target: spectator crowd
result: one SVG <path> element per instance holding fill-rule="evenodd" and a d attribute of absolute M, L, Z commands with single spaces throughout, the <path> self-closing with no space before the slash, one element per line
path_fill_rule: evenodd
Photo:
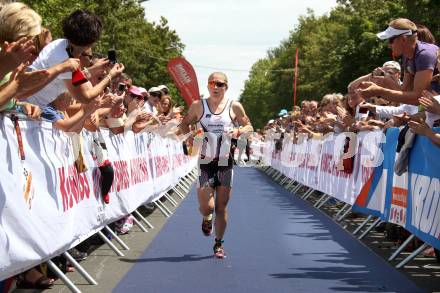
<path fill-rule="evenodd" d="M 390 60 L 379 66 L 364 75 L 357 78 L 347 85 L 347 90 L 346 94 L 336 93 L 325 94 L 320 100 L 302 100 L 300 107 L 295 105 L 291 112 L 284 108 L 278 113 L 278 117 L 271 119 L 259 133 L 261 141 L 271 136 L 277 139 L 275 146 L 277 151 L 281 151 L 284 138 L 292 139 L 292 143 L 300 144 L 306 138 L 322 139 L 326 134 L 331 133 L 339 134 L 345 132 L 357 133 L 363 131 L 385 131 L 391 127 L 400 127 L 400 132 L 397 147 L 398 154 L 397 163 L 407 152 L 403 151 L 410 149 L 416 135 L 426 136 L 435 146 L 440 147 L 440 134 L 432 128 L 440 125 L 440 52 L 433 35 L 427 27 L 413 23 L 410 19 L 399 18 L 390 22 L 386 30 L 377 34 L 378 39 L 388 42 L 388 46 L 391 50 L 395 60 Z M 431 247 L 425 251 L 425 255 L 434 256 L 440 261 L 440 252 Z M 396 175 L 402 175 L 406 169 L 404 165 L 403 168 L 395 168 Z M 396 226 L 388 223 L 387 229 L 393 230 Z"/>
<path fill-rule="evenodd" d="M 38 13 L 25 4 L 18 2 L 0 3 L 0 110 L 4 119 L 10 118 L 15 124 L 16 131 L 20 131 L 19 120 L 40 120 L 52 123 L 53 127 L 70 134 L 76 159 L 75 164 L 78 173 L 87 171 L 82 152 L 83 141 L 80 134 L 84 128 L 91 137 L 89 149 L 101 174 L 101 192 L 103 204 L 108 204 L 111 199 L 109 194 L 113 181 L 114 173 L 100 129 L 109 129 L 111 133 L 118 134 L 130 131 L 137 133 L 147 131 L 156 133 L 164 137 L 176 137 L 174 133 L 181 121 L 183 108 L 174 106 L 167 85 L 149 85 L 148 90 L 142 86 L 133 84 L 132 78 L 124 73 L 124 65 L 117 60 L 117 53 L 113 50 L 109 50 L 107 58 L 92 49 L 99 40 L 104 25 L 98 16 L 86 10 L 78 10 L 66 15 L 62 23 L 63 38 L 53 40 L 50 31 L 42 26 L 42 19 Z M 18 287 L 46 289 L 53 285 L 54 279 L 49 275 L 43 274 L 45 270 L 38 267 L 29 270 L 16 277 Z M 115 230 L 121 234 L 127 233 L 134 221 L 128 216 L 114 223 Z M 77 249 L 73 249 L 69 251 L 76 260 L 84 260 L 87 254 Z M 59 260 L 65 271 L 73 270 L 65 260 Z"/>

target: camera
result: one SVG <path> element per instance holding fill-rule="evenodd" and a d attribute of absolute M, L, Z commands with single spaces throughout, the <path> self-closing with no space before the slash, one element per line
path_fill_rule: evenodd
<path fill-rule="evenodd" d="M 369 110 L 368 108 L 364 107 L 359 107 L 359 113 L 363 114 L 367 114 Z"/>
<path fill-rule="evenodd" d="M 118 86 L 118 92 L 121 93 L 125 92 L 126 86 L 127 85 L 123 83 L 119 83 Z"/>
<path fill-rule="evenodd" d="M 116 50 L 114 49 L 110 49 L 108 52 L 108 58 L 110 62 L 110 63 L 115 64 L 117 63 L 117 59 Z"/>

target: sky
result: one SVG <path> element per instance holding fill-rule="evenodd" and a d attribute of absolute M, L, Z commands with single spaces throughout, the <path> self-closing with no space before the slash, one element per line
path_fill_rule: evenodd
<path fill-rule="evenodd" d="M 281 41 L 288 38 L 290 32 L 297 25 L 299 16 L 306 14 L 308 8 L 312 8 L 317 16 L 327 13 L 336 5 L 336 0 L 234 0 L 224 0 L 220 1 L 210 0 L 151 0 L 142 3 L 148 21 L 158 21 L 162 15 L 169 21 L 170 28 L 175 30 L 186 46 L 183 55 L 193 66 L 196 72 L 201 94 L 208 95 L 207 82 L 209 74 L 215 71 L 223 71 L 228 76 L 229 88 L 226 95 L 231 98 L 238 98 L 244 88 L 244 82 L 248 79 L 249 71 L 254 63 L 265 56 L 268 49 L 279 46 Z"/>

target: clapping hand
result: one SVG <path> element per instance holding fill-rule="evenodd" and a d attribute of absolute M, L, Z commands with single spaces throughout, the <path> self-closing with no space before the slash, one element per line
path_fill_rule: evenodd
<path fill-rule="evenodd" d="M 419 101 L 420 105 L 424 106 L 426 110 L 427 111 L 434 114 L 440 115 L 440 105 L 438 101 L 434 98 L 434 95 L 430 92 L 426 90 L 425 89 L 422 93 L 422 97 L 419 98 Z"/>
<path fill-rule="evenodd" d="M 37 58 L 36 49 L 32 37 L 21 37 L 18 41 L 10 43 L 5 42 L 1 45 L 0 58 L 1 64 L 6 67 L 7 71 L 11 71 L 18 67 L 22 63 L 27 62 L 31 63 Z"/>
<path fill-rule="evenodd" d="M 432 131 L 430 127 L 424 122 L 409 121 L 408 125 L 413 133 L 415 133 L 421 135 L 428 136 Z"/>
<path fill-rule="evenodd" d="M 17 67 L 12 73 L 10 78 L 8 84 L 14 88 L 15 94 L 14 96 L 18 99 L 23 99 L 28 97 L 35 93 L 46 81 L 50 73 L 46 70 L 41 70 L 29 72 L 26 72 L 26 69 L 30 62 L 26 62 Z"/>

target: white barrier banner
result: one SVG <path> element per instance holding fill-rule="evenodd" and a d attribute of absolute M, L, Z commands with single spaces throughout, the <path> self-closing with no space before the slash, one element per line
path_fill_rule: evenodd
<path fill-rule="evenodd" d="M 75 167 L 71 136 L 52 127 L 51 123 L 41 122 L 20 121 L 25 160 L 20 160 L 18 142 L 13 123 L 9 118 L 3 117 L 0 121 L 0 154 L 3 164 L 0 169 L 0 281 L 60 254 L 83 240 L 107 224 L 127 215 L 141 205 L 156 200 L 165 191 L 196 166 L 196 160 L 183 154 L 181 143 L 149 133 L 134 134 L 130 132 L 114 135 L 103 129 L 102 133 L 106 143 L 110 160 L 114 169 L 114 179 L 111 191 L 109 205 L 103 202 L 100 190 L 100 173 L 89 149 L 89 140 L 93 138 L 86 130 L 82 134 L 82 146 L 87 171 L 79 174 Z"/>
<path fill-rule="evenodd" d="M 276 149 L 276 145 L 274 141 L 266 141 L 265 150 L 264 162 L 270 165 L 290 178 L 304 185 L 325 193 L 352 205 L 355 201 L 366 181 L 370 178 L 375 166 L 380 165 L 383 155 L 379 147 L 384 138 L 383 132 L 378 131 L 372 132 L 358 133 L 357 135 L 345 134 L 340 134 L 337 136 L 329 136 L 322 140 L 309 139 L 300 144 L 293 144 L 289 137 L 284 138 L 281 151 Z M 346 149 L 347 153 L 344 154 L 344 148 L 349 146 L 346 144 L 347 138 L 351 136 L 351 149 Z"/>

